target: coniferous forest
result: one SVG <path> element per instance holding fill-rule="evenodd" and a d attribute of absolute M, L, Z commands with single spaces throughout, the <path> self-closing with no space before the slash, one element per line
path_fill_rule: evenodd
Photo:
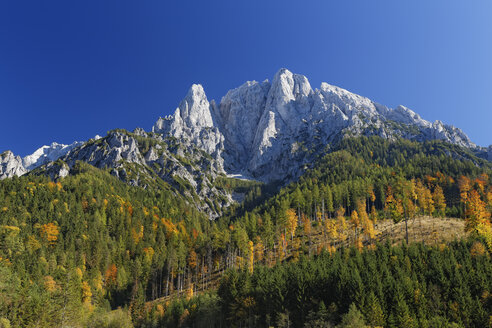
<path fill-rule="evenodd" d="M 53 180 L 37 172 L 0 181 L 0 327 L 492 327 L 492 321 L 492 165 L 457 146 L 438 141 L 416 142 L 401 139 L 390 141 L 375 137 L 346 138 L 307 168 L 301 177 L 286 184 L 280 181 L 269 185 L 225 177 L 215 179 L 216 187 L 245 193 L 244 201 L 226 209 L 218 219 L 212 220 L 190 203 L 189 197 L 165 183 L 144 189 L 128 185 L 104 170 L 79 161 L 67 177 Z M 409 232 L 409 226 L 425 218 L 435 226 L 430 234 Z M 439 225 L 452 219 L 461 227 L 459 233 L 446 237 Z M 401 238 L 396 242 L 396 226 L 401 227 Z"/>

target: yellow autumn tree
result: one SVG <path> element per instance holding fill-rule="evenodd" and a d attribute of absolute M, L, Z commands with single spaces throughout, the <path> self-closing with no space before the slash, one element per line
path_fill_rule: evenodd
<path fill-rule="evenodd" d="M 248 244 L 248 271 L 251 275 L 253 273 L 254 265 L 254 245 L 252 241 L 249 241 Z"/>
<path fill-rule="evenodd" d="M 293 209 L 288 209 L 285 214 L 286 215 L 287 223 L 287 229 L 290 234 L 291 238 L 291 242 L 292 241 L 297 227 L 298 225 L 298 217 L 295 210 Z"/>
<path fill-rule="evenodd" d="M 254 258 L 255 256 L 255 261 L 259 262 L 263 261 L 264 257 L 264 253 L 265 249 L 264 245 L 260 236 L 256 236 L 256 244 L 254 248 L 254 254 L 255 252 Z"/>
<path fill-rule="evenodd" d="M 281 233 L 278 239 L 277 258 L 280 262 L 281 261 L 285 258 L 286 252 L 286 246 L 285 235 L 282 233 Z"/>
<path fill-rule="evenodd" d="M 307 216 L 303 215 L 302 214 L 302 219 L 304 235 L 307 236 L 309 236 L 311 233 L 311 222 Z"/>
<path fill-rule="evenodd" d="M 404 212 L 403 206 L 401 200 L 399 199 L 395 199 L 392 189 L 390 186 L 388 186 L 386 195 L 385 204 L 384 210 L 387 216 L 396 222 L 400 221 L 403 216 Z"/>
<path fill-rule="evenodd" d="M 336 212 L 337 227 L 339 238 L 344 241 L 347 237 L 347 233 L 346 232 L 347 228 L 347 224 L 345 218 L 345 209 L 341 206 Z"/>
<path fill-rule="evenodd" d="M 144 226 L 142 225 L 140 225 L 139 229 L 132 228 L 131 232 L 133 241 L 135 241 L 134 242 L 136 246 L 143 237 L 144 235 Z"/>
<path fill-rule="evenodd" d="M 192 283 L 190 283 L 188 288 L 186 292 L 186 296 L 187 300 L 191 300 L 189 299 L 193 298 L 194 294 L 194 284 Z"/>
<path fill-rule="evenodd" d="M 336 220 L 330 219 L 326 220 L 325 221 L 325 227 L 327 231 L 328 237 L 333 240 L 337 238 L 338 237 L 338 233 L 337 229 Z"/>
<path fill-rule="evenodd" d="M 486 204 L 481 200 L 480 195 L 477 190 L 473 189 L 470 193 L 466 203 L 466 207 L 467 209 L 465 213 L 466 217 L 466 231 L 475 231 L 479 223 L 490 218 L 490 212 L 486 208 Z"/>
<path fill-rule="evenodd" d="M 442 217 L 445 213 L 446 203 L 445 197 L 442 189 L 438 184 L 434 189 L 432 196 L 434 202 L 434 206 L 437 212 L 438 216 Z"/>
<path fill-rule="evenodd" d="M 82 284 L 82 300 L 84 305 L 91 309 L 91 304 L 92 294 L 91 287 L 87 281 L 83 281 Z"/>
<path fill-rule="evenodd" d="M 364 221 L 368 219 L 368 215 L 366 209 L 366 201 L 362 199 L 358 201 L 357 202 L 356 207 L 357 213 L 359 216 L 360 225 L 361 223 L 362 225 Z"/>
<path fill-rule="evenodd" d="M 353 226 L 354 229 L 358 228 L 360 225 L 359 215 L 358 214 L 356 210 L 353 210 L 351 215 L 351 219 L 350 222 Z"/>
<path fill-rule="evenodd" d="M 375 206 L 372 206 L 370 215 L 370 219 L 372 220 L 374 224 L 377 224 L 378 218 L 379 218 Z"/>
<path fill-rule="evenodd" d="M 491 217 L 491 213 L 487 210 L 486 204 L 480 197 L 480 195 L 476 189 L 472 189 L 468 196 L 466 204 L 465 220 L 465 230 L 483 236 L 486 240 L 488 246 L 492 251 L 492 226 L 490 221 Z"/>
<path fill-rule="evenodd" d="M 466 208 L 468 197 L 469 192 L 471 188 L 471 183 L 470 179 L 464 176 L 461 176 L 458 180 L 458 185 L 460 192 L 460 199 L 462 203 L 464 206 L 464 212 L 466 213 L 467 208 Z"/>
<path fill-rule="evenodd" d="M 45 276 L 43 280 L 44 286 L 47 291 L 51 293 L 57 290 L 58 288 L 58 286 L 56 282 L 53 278 L 54 277 L 47 275 L 49 276 Z"/>

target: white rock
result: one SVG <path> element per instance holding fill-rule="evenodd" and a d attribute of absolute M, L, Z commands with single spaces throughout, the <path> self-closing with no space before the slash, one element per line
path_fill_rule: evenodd
<path fill-rule="evenodd" d="M 286 69 L 281 69 L 275 76 L 271 84 L 267 81 L 260 83 L 254 81 L 246 83 L 235 89 L 229 91 L 222 99 L 217 107 L 213 101 L 209 102 L 202 87 L 194 84 L 173 115 L 159 119 L 153 127 L 153 131 L 168 136 L 174 137 L 192 147 L 196 146 L 211 154 L 227 173 L 247 174 L 265 181 L 270 181 L 288 175 L 296 176 L 300 170 L 316 153 L 308 155 L 306 150 L 323 150 L 326 145 L 333 143 L 347 135 L 378 135 L 384 138 L 402 137 L 419 141 L 437 139 L 472 148 L 476 147 L 460 129 L 438 122 L 430 123 L 408 108 L 401 106 L 391 109 L 364 97 L 327 83 L 322 83 L 319 89 L 313 90 L 306 76 L 294 74 Z"/>
<path fill-rule="evenodd" d="M 22 160 L 23 162 L 23 166 L 29 171 L 34 169 L 44 164 L 54 161 L 63 156 L 73 149 L 83 144 L 84 143 L 77 141 L 69 145 L 59 144 L 54 142 L 49 146 L 43 146 L 38 149 L 33 153 L 24 157 Z"/>
<path fill-rule="evenodd" d="M 22 164 L 22 160 L 20 156 L 16 156 L 10 151 L 6 151 L 0 155 L 0 179 L 10 178 L 14 176 L 20 176 L 28 172 L 27 171 Z"/>

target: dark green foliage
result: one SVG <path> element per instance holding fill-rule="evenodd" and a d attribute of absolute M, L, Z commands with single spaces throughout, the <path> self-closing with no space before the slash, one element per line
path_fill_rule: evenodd
<path fill-rule="evenodd" d="M 286 318 L 286 314 L 294 327 L 328 327 L 336 324 L 340 327 L 361 327 L 365 325 L 391 327 L 488 327 L 490 314 L 492 310 L 489 292 L 492 288 L 492 262 L 489 255 L 472 256 L 470 250 L 472 242 L 453 242 L 443 249 L 416 244 L 410 246 L 392 247 L 380 244 L 374 251 L 369 250 L 361 253 L 354 249 L 346 249 L 332 255 L 324 253 L 315 258 L 303 258 L 297 263 L 284 263 L 271 268 L 257 267 L 252 276 L 236 271 L 230 271 L 224 277 L 218 290 L 223 305 L 222 310 L 229 326 L 243 326 L 249 320 L 254 320 L 254 327 L 268 327 L 268 318 Z M 238 316 L 239 307 L 250 297 L 255 308 L 248 313 L 250 317 Z"/>

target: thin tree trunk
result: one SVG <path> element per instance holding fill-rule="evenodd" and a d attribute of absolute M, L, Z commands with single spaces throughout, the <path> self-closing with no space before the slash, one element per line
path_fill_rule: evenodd
<path fill-rule="evenodd" d="M 405 233 L 406 243 L 408 246 L 408 218 L 405 218 Z"/>

